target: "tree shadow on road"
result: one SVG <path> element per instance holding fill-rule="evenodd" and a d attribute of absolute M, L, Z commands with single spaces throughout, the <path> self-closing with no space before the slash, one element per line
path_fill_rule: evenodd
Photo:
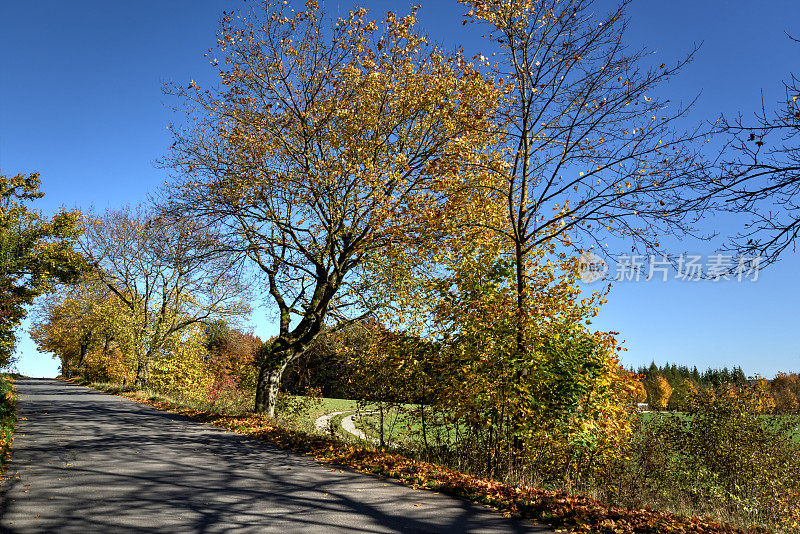
<path fill-rule="evenodd" d="M 426 491 L 415 490 L 389 480 L 318 463 L 309 457 L 277 448 L 264 441 L 224 431 L 142 405 L 57 381 L 28 379 L 18 381 L 22 419 L 2 490 L 2 532 L 291 532 L 552 532 L 524 521 L 514 521 L 467 502 Z"/>

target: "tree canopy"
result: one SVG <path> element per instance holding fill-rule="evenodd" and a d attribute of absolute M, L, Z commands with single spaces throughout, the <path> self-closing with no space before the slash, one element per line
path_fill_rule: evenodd
<path fill-rule="evenodd" d="M 0 368 L 12 362 L 16 340 L 15 329 L 26 314 L 26 306 L 30 305 L 36 297 L 50 290 L 58 283 L 74 281 L 79 276 L 85 265 L 81 256 L 75 249 L 76 241 L 81 234 L 80 215 L 77 211 L 61 210 L 51 218 L 46 217 L 32 207 L 32 203 L 45 195 L 40 190 L 41 181 L 39 174 L 34 172 L 29 174 L 18 174 L 12 177 L 0 174 Z"/>
<path fill-rule="evenodd" d="M 304 11 L 291 12 L 287 6 L 269 3 L 239 19 L 229 14 L 223 19 L 219 42 L 221 91 L 173 86 L 168 90 L 182 98 L 192 126 L 172 128 L 176 140 L 168 163 L 178 174 L 166 204 L 167 212 L 188 216 L 217 231 L 225 244 L 259 268 L 279 317 L 279 334 L 262 356 L 256 408 L 272 414 L 280 377 L 287 364 L 304 352 L 328 320 L 354 320 L 368 312 L 369 279 L 359 274 L 382 263 L 396 265 L 417 253 L 424 254 L 430 240 L 447 231 L 452 213 L 464 204 L 465 183 L 482 179 L 472 169 L 487 142 L 491 112 L 499 97 L 497 88 L 458 53 L 445 54 L 415 32 L 416 14 L 401 17 L 391 12 L 380 24 L 367 20 L 364 8 L 331 23 L 314 1 Z"/>

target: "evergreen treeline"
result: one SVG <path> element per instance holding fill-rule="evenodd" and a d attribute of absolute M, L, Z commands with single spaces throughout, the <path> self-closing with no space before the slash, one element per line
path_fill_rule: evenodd
<path fill-rule="evenodd" d="M 672 388 L 678 387 L 686 379 L 692 379 L 698 386 L 709 387 L 715 387 L 727 384 L 742 385 L 748 382 L 748 378 L 744 373 L 741 367 L 735 365 L 731 370 L 727 367 L 720 369 L 709 368 L 701 372 L 695 365 L 691 368 L 685 365 L 679 365 L 667 363 L 659 367 L 654 361 L 647 367 L 643 366 L 631 370 L 647 379 L 653 379 L 659 376 L 664 377 Z"/>

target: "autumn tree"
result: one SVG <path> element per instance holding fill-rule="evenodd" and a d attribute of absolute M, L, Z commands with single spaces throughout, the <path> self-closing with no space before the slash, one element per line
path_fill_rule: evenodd
<path fill-rule="evenodd" d="M 643 384 L 640 380 L 635 383 L 635 388 L 631 394 L 632 402 L 639 403 L 644 403 L 647 398 L 647 393 Z"/>
<path fill-rule="evenodd" d="M 784 373 L 778 373 L 774 379 L 770 382 L 770 388 L 771 394 L 775 402 L 775 406 L 778 411 L 782 413 L 792 413 L 797 411 L 800 406 L 800 377 L 795 373 L 790 374 Z"/>
<path fill-rule="evenodd" d="M 577 265 L 571 261 L 553 261 L 551 247 L 540 247 L 531 252 L 526 269 L 532 308 L 522 341 L 526 352 L 517 351 L 519 337 L 516 301 L 516 271 L 514 263 L 501 254 L 501 245 L 465 248 L 450 257 L 450 275 L 438 282 L 439 297 L 433 300 L 433 315 L 425 328 L 436 331 L 440 357 L 432 376 L 434 404 L 450 413 L 450 423 L 471 430 L 479 439 L 468 448 L 485 456 L 489 476 L 499 476 L 498 469 L 533 468 L 538 476 L 556 478 L 592 471 L 616 453 L 630 431 L 626 405 L 637 389 L 636 375 L 621 370 L 612 334 L 589 331 L 585 323 L 594 316 L 605 295 L 598 293 L 582 296 L 577 284 Z"/>
<path fill-rule="evenodd" d="M 377 304 L 364 298 L 370 295 L 370 273 L 381 272 L 381 263 L 401 264 L 395 253 L 407 258 L 424 256 L 427 245 L 452 218 L 447 215 L 477 188 L 463 186 L 483 178 L 473 172 L 487 142 L 492 108 L 499 99 L 495 85 L 482 77 L 459 53 L 447 55 L 415 32 L 416 14 L 400 17 L 391 12 L 380 24 L 367 20 L 364 8 L 331 23 L 313 0 L 304 11 L 294 12 L 284 5 L 267 2 L 243 16 L 224 15 L 219 36 L 219 60 L 211 60 L 219 69 L 223 90 L 172 86 L 167 90 L 181 98 L 191 120 L 189 126 L 173 128 L 175 144 L 168 162 L 177 175 L 166 202 L 168 212 L 189 217 L 217 231 L 231 252 L 238 252 L 263 274 L 266 291 L 279 316 L 279 334 L 260 352 L 255 410 L 272 416 L 283 371 L 311 345 L 328 323 L 346 323 L 364 316 Z"/>
<path fill-rule="evenodd" d="M 255 385 L 255 358 L 264 343 L 252 333 L 246 333 L 232 327 L 226 321 L 218 320 L 204 326 L 204 344 L 207 354 L 207 360 L 206 365 L 215 379 L 209 397 L 213 402 L 222 401 L 231 396 L 243 396 L 247 392 L 252 392 Z"/>
<path fill-rule="evenodd" d="M 668 406 L 670 397 L 673 393 L 673 389 L 664 377 L 660 375 L 656 375 L 648 378 L 644 382 L 644 386 L 647 392 L 647 401 L 650 406 L 657 410 L 665 410 Z"/>
<path fill-rule="evenodd" d="M 56 283 L 74 281 L 79 275 L 84 265 L 80 256 L 74 249 L 75 241 L 80 234 L 78 223 L 79 215 L 76 211 L 62 210 L 49 219 L 31 208 L 31 203 L 45 195 L 40 190 L 41 181 L 38 172 L 13 176 L 0 175 L 0 368 L 11 363 L 16 342 L 15 329 L 26 314 L 26 307 L 38 296 L 52 289 Z"/>
<path fill-rule="evenodd" d="M 691 58 L 648 70 L 646 65 L 648 50 L 631 50 L 625 43 L 627 0 L 606 13 L 591 0 L 459 0 L 470 8 L 464 23 L 477 22 L 488 27 L 491 48 L 498 50 L 484 64 L 507 88 L 498 126 L 501 135 L 500 160 L 491 164 L 498 186 L 494 192 L 504 208 L 504 216 L 491 226 L 506 243 L 516 271 L 517 351 L 525 353 L 524 332 L 531 313 L 533 293 L 528 292 L 530 256 L 537 248 L 558 244 L 560 251 L 588 249 L 596 244 L 598 254 L 609 254 L 608 240 L 648 252 L 660 251 L 663 236 L 689 233 L 701 207 L 697 190 L 703 182 L 700 161 L 693 142 L 703 140 L 702 132 L 675 133 L 679 122 L 686 116 L 688 108 L 671 106 L 656 96 L 662 86 L 678 74 Z"/>
<path fill-rule="evenodd" d="M 754 409 L 759 413 L 772 413 L 776 407 L 776 402 L 770 391 L 770 384 L 766 379 L 759 377 L 749 383 L 740 387 L 741 395 L 748 397 Z"/>
<path fill-rule="evenodd" d="M 667 405 L 671 410 L 686 411 L 690 408 L 694 397 L 698 392 L 697 384 L 690 378 L 684 378 L 673 390 L 668 400 Z"/>
<path fill-rule="evenodd" d="M 518 321 L 514 263 L 504 252 L 505 245 L 488 232 L 452 244 L 436 260 L 436 268 L 401 280 L 421 295 L 415 301 L 380 309 L 378 316 L 390 331 L 377 336 L 367 352 L 368 367 L 379 368 L 372 387 L 389 400 L 412 397 L 418 406 L 406 414 L 413 419 L 425 451 L 446 462 L 458 457 L 458 464 L 491 477 L 504 477 L 523 472 L 553 480 L 568 476 L 580 477 L 594 473 L 619 452 L 631 429 L 627 408 L 637 388 L 637 376 L 620 369 L 613 334 L 590 331 L 586 325 L 604 299 L 604 293 L 580 294 L 577 265 L 573 260 L 557 260 L 551 246 L 539 246 L 528 256 L 526 268 L 531 311 L 523 339 L 525 354 L 518 351 Z"/>
<path fill-rule="evenodd" d="M 40 352 L 51 352 L 61 359 L 62 374 L 69 377 L 74 373 L 81 373 L 87 355 L 91 349 L 102 347 L 107 350 L 114 336 L 113 327 L 109 320 L 115 315 L 113 307 L 117 305 L 116 299 L 107 287 L 91 276 L 86 276 L 76 284 L 61 285 L 57 290 L 43 298 L 36 306 L 35 316 L 30 333 Z"/>
<path fill-rule="evenodd" d="M 125 351 L 135 356 L 137 364 L 136 385 L 141 387 L 147 383 L 151 363 L 169 340 L 188 327 L 221 318 L 234 319 L 250 311 L 243 300 L 245 295 L 237 270 L 231 259 L 218 255 L 214 239 L 185 221 L 166 221 L 156 217 L 144 207 L 107 211 L 104 215 L 88 219 L 81 249 L 92 267 L 91 275 L 108 289 L 118 301 L 112 321 L 115 329 L 115 340 Z"/>

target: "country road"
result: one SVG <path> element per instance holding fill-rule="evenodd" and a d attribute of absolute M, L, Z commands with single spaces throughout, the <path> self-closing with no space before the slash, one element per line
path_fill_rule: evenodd
<path fill-rule="evenodd" d="M 19 419 L 11 458 L 2 483 L 2 514 L 0 532 L 116 533 L 121 532 L 368 532 L 495 533 L 554 532 L 529 522 L 509 520 L 494 511 L 440 494 L 409 488 L 389 480 L 320 464 L 306 456 L 288 452 L 256 440 L 83 387 L 48 379 L 21 379 L 17 381 Z"/>

